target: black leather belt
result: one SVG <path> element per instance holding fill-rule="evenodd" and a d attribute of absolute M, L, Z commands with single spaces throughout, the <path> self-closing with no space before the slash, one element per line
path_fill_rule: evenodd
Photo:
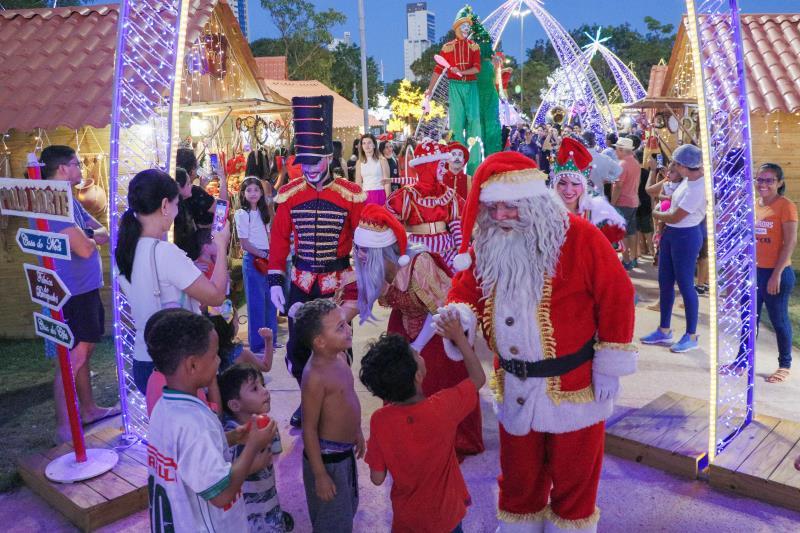
<path fill-rule="evenodd" d="M 592 359 L 594 355 L 594 339 L 590 339 L 587 343 L 576 352 L 565 356 L 533 362 L 516 359 L 507 359 L 499 357 L 501 368 L 521 379 L 529 377 L 536 377 L 541 378 L 548 377 L 561 376 L 578 367 L 582 364 Z"/>
<path fill-rule="evenodd" d="M 350 257 L 348 256 L 338 258 L 332 261 L 322 262 L 313 262 L 302 259 L 296 255 L 294 255 L 292 259 L 293 266 L 299 270 L 320 274 L 321 273 L 325 273 L 336 272 L 347 269 L 350 265 Z"/>

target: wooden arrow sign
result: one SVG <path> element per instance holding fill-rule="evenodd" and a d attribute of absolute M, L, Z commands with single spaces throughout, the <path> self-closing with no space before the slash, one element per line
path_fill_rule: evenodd
<path fill-rule="evenodd" d="M 65 234 L 41 231 L 20 227 L 17 232 L 16 241 L 22 251 L 39 256 L 52 257 L 58 259 L 71 260 L 71 255 L 68 236 Z"/>
<path fill-rule="evenodd" d="M 68 325 L 39 313 L 33 312 L 34 319 L 35 333 L 39 336 L 71 349 L 74 343 L 74 337 Z"/>
<path fill-rule="evenodd" d="M 32 301 L 50 309 L 56 311 L 60 311 L 71 295 L 68 289 L 55 271 L 41 267 L 37 265 L 23 264 L 29 289 L 30 297 Z"/>

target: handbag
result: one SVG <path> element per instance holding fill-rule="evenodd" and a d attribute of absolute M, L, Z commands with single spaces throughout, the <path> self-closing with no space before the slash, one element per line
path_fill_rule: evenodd
<path fill-rule="evenodd" d="M 266 258 L 256 257 L 253 262 L 254 266 L 259 273 L 263 275 L 267 275 L 268 271 L 268 261 Z"/>
<path fill-rule="evenodd" d="M 150 261 L 151 265 L 151 269 L 154 275 L 155 280 L 153 293 L 159 304 L 159 309 L 182 308 L 192 311 L 191 305 L 186 305 L 188 299 L 183 291 L 181 291 L 181 296 L 179 301 L 163 302 L 162 295 L 156 262 L 156 248 L 161 241 L 156 240 L 151 248 Z"/>

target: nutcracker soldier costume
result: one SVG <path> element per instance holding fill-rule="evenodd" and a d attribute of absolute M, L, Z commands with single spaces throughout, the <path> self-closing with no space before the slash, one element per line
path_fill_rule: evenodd
<path fill-rule="evenodd" d="M 448 103 L 449 126 L 453 133 L 453 139 L 467 145 L 467 138 L 482 138 L 480 114 L 480 101 L 477 81 L 477 77 L 481 70 L 481 55 L 479 45 L 470 39 L 472 32 L 472 9 L 465 5 L 457 14 L 452 26 L 457 38 L 444 44 L 439 54 L 450 66 L 446 72 L 449 84 Z M 430 99 L 434 87 L 438 79 L 445 71 L 445 66 L 437 63 L 425 94 L 426 101 Z M 473 157 L 470 172 L 474 171 L 480 161 L 478 157 Z"/>
<path fill-rule="evenodd" d="M 358 185 L 341 178 L 334 178 L 329 169 L 332 157 L 332 122 L 333 100 L 331 96 L 293 97 L 292 102 L 295 136 L 296 160 L 302 167 L 303 175 L 280 188 L 275 200 L 277 207 L 271 230 L 268 265 L 271 300 L 279 310 L 320 297 L 332 297 L 338 288 L 342 276 L 351 271 L 350 256 L 353 236 L 366 196 Z M 298 345 L 290 316 L 286 359 L 289 369 L 299 384 L 306 361 L 311 356 L 308 347 Z M 283 280 L 286 275 L 290 276 L 291 282 L 287 305 L 283 292 Z M 293 242 L 294 248 L 291 272 L 285 272 L 287 259 Z M 299 424 L 299 410 L 292 419 L 293 425 Z"/>
<path fill-rule="evenodd" d="M 438 178 L 444 173 L 444 166 L 450 155 L 442 145 L 427 139 L 418 144 L 414 152 L 414 157 L 409 164 L 417 173 L 417 182 L 413 185 L 405 186 L 391 194 L 386 203 L 386 207 L 405 227 L 411 242 L 422 244 L 428 251 L 440 255 L 445 262 L 450 265 L 461 243 L 461 225 L 460 220 L 464 200 L 452 189 L 443 184 Z"/>
<path fill-rule="evenodd" d="M 446 308 L 456 309 L 470 340 L 474 342 L 478 323 L 495 357 L 492 382 L 500 427 L 499 532 L 596 531 L 599 512 L 595 505 L 603 455 L 604 421 L 611 413 L 619 387 L 619 377 L 635 372 L 637 353 L 631 342 L 634 324 L 633 287 L 615 253 L 599 229 L 581 217 L 568 213 L 555 193 L 546 186 L 546 177 L 529 158 L 515 152 L 503 152 L 487 157 L 475 175 L 463 218 L 464 239 L 454 265 L 461 271 L 454 277 Z M 456 361 L 463 358 L 452 342 L 444 340 L 446 353 Z M 474 229 L 475 237 L 472 250 L 467 247 Z"/>
<path fill-rule="evenodd" d="M 465 167 L 469 161 L 470 156 L 468 148 L 457 141 L 453 141 L 447 145 L 447 150 L 450 155 L 450 159 L 447 165 L 447 169 L 443 175 L 442 181 L 446 186 L 455 190 L 459 197 L 465 200 L 467 197 L 471 178 L 465 171 Z"/>

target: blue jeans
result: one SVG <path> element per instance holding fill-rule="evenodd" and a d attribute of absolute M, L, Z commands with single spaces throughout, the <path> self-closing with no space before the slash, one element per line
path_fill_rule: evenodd
<path fill-rule="evenodd" d="M 255 353 L 263 353 L 265 348 L 263 340 L 257 330 L 262 327 L 269 327 L 273 333 L 273 344 L 277 344 L 277 312 L 269 294 L 269 288 L 266 275 L 259 273 L 254 264 L 255 255 L 245 252 L 243 259 L 243 277 L 247 304 L 248 326 L 248 339 L 251 351 Z"/>
<path fill-rule="evenodd" d="M 685 228 L 666 227 L 660 242 L 658 272 L 658 276 L 660 295 L 660 328 L 669 329 L 675 296 L 674 287 L 676 280 L 685 306 L 686 326 L 686 334 L 696 334 L 699 308 L 698 296 L 694 286 L 694 277 L 696 265 L 703 240 L 701 224 L 696 226 Z"/>
<path fill-rule="evenodd" d="M 792 359 L 791 353 L 792 347 L 792 327 L 789 319 L 788 308 L 789 299 L 796 280 L 794 271 L 790 265 L 781 272 L 780 287 L 780 292 L 774 296 L 767 293 L 767 283 L 775 269 L 769 268 L 757 268 L 757 299 L 756 303 L 757 321 L 760 322 L 762 305 L 766 304 L 767 312 L 776 334 L 778 349 L 778 360 L 780 368 L 790 368 Z"/>
<path fill-rule="evenodd" d="M 136 387 L 142 395 L 146 395 L 147 384 L 150 376 L 154 371 L 155 367 L 153 361 L 146 361 L 134 360 L 132 364 L 133 381 Z"/>

